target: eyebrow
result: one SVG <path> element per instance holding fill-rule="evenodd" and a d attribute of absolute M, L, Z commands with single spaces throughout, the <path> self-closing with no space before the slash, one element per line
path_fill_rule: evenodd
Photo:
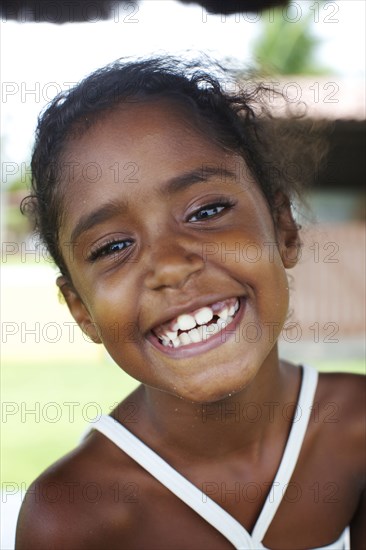
<path fill-rule="evenodd" d="M 172 178 L 166 182 L 161 190 L 161 194 L 171 196 L 195 184 L 209 181 L 211 178 L 219 176 L 224 181 L 238 178 L 236 173 L 221 166 L 204 166 L 179 175 Z M 75 226 L 71 233 L 70 242 L 75 243 L 82 233 L 86 232 L 94 226 L 99 225 L 112 218 L 127 212 L 128 206 L 126 201 L 113 200 L 108 202 L 89 213 L 81 217 Z"/>
<path fill-rule="evenodd" d="M 94 226 L 99 225 L 112 218 L 122 214 L 127 211 L 128 207 L 126 202 L 113 200 L 106 203 L 102 206 L 87 214 L 81 217 L 72 231 L 70 239 L 70 243 L 75 243 L 82 233 L 86 232 Z"/>
<path fill-rule="evenodd" d="M 195 169 L 172 178 L 164 185 L 163 192 L 172 195 L 197 183 L 206 182 L 214 177 L 219 177 L 222 181 L 226 181 L 228 179 L 237 179 L 237 174 L 233 171 L 226 169 L 223 165 L 217 166 L 202 165 L 202 167 Z"/>

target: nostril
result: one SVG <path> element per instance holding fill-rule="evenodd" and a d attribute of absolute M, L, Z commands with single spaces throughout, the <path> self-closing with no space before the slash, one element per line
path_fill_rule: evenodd
<path fill-rule="evenodd" d="M 188 254 L 184 252 L 177 253 L 177 249 L 172 253 L 166 253 L 152 259 L 150 266 L 149 272 L 146 276 L 146 286 L 151 289 L 156 289 L 164 287 L 182 288 L 190 277 L 199 272 L 203 269 L 204 263 L 202 258 L 195 254 Z"/>

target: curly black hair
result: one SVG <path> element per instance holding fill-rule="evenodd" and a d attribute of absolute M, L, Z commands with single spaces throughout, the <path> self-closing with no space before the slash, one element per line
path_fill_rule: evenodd
<path fill-rule="evenodd" d="M 319 131 L 311 132 L 309 126 L 305 129 L 297 116 L 285 122 L 271 113 L 274 91 L 271 86 L 240 77 L 241 85 L 234 79 L 238 76 L 205 57 L 192 61 L 166 56 L 133 60 L 123 58 L 91 74 L 73 88 L 58 94 L 39 117 L 31 164 L 32 170 L 32 181 L 31 194 L 22 201 L 21 210 L 33 220 L 34 227 L 63 275 L 69 276 L 59 242 L 59 229 L 62 221 L 63 185 L 62 155 L 68 140 L 87 131 L 102 115 L 129 101 L 136 102 L 162 98 L 172 98 L 189 107 L 195 122 L 208 138 L 214 141 L 224 148 L 241 155 L 266 198 L 272 213 L 275 207 L 275 197 L 279 191 L 290 200 L 299 195 L 302 189 L 311 179 L 323 153 L 323 148 L 319 146 Z"/>

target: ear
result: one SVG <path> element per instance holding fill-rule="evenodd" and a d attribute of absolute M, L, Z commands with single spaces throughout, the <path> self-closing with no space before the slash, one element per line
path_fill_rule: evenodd
<path fill-rule="evenodd" d="M 73 317 L 83 332 L 95 343 L 101 343 L 101 339 L 95 322 L 93 322 L 91 315 L 77 292 L 69 281 L 63 276 L 57 277 L 56 283 L 61 293 L 64 298 Z"/>
<path fill-rule="evenodd" d="M 288 269 L 294 267 L 297 263 L 300 256 L 301 244 L 299 233 L 300 226 L 295 222 L 291 209 L 291 205 L 288 197 L 281 192 L 276 194 L 275 203 L 275 223 L 279 249 L 284 267 Z"/>

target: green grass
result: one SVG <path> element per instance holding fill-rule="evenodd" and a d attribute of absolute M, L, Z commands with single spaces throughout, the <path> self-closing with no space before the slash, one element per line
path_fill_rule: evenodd
<path fill-rule="evenodd" d="M 102 412 L 109 413 L 112 408 L 136 387 L 137 382 L 128 376 L 109 360 L 105 360 L 99 364 L 87 364 L 82 362 L 62 364 L 34 364 L 27 362 L 10 362 L 2 366 L 2 431 L 1 482 L 29 483 L 50 464 L 77 445 L 81 435 L 90 420 Z"/>
<path fill-rule="evenodd" d="M 311 364 L 317 368 L 321 372 L 343 372 L 357 374 L 366 375 L 365 365 L 365 361 L 360 359 L 353 359 L 351 360 L 340 360 L 342 361 L 326 360 L 312 361 Z"/>
<path fill-rule="evenodd" d="M 113 407 L 136 387 L 137 383 L 123 372 L 110 360 L 105 357 L 99 363 L 71 362 L 38 363 L 10 361 L 2 366 L 2 458 L 1 479 L 3 484 L 12 482 L 27 485 L 49 465 L 77 445 L 83 431 L 91 418 L 101 412 L 108 413 Z M 315 362 L 315 366 L 322 371 L 340 371 L 365 373 L 363 361 L 355 360 L 344 362 Z"/>

